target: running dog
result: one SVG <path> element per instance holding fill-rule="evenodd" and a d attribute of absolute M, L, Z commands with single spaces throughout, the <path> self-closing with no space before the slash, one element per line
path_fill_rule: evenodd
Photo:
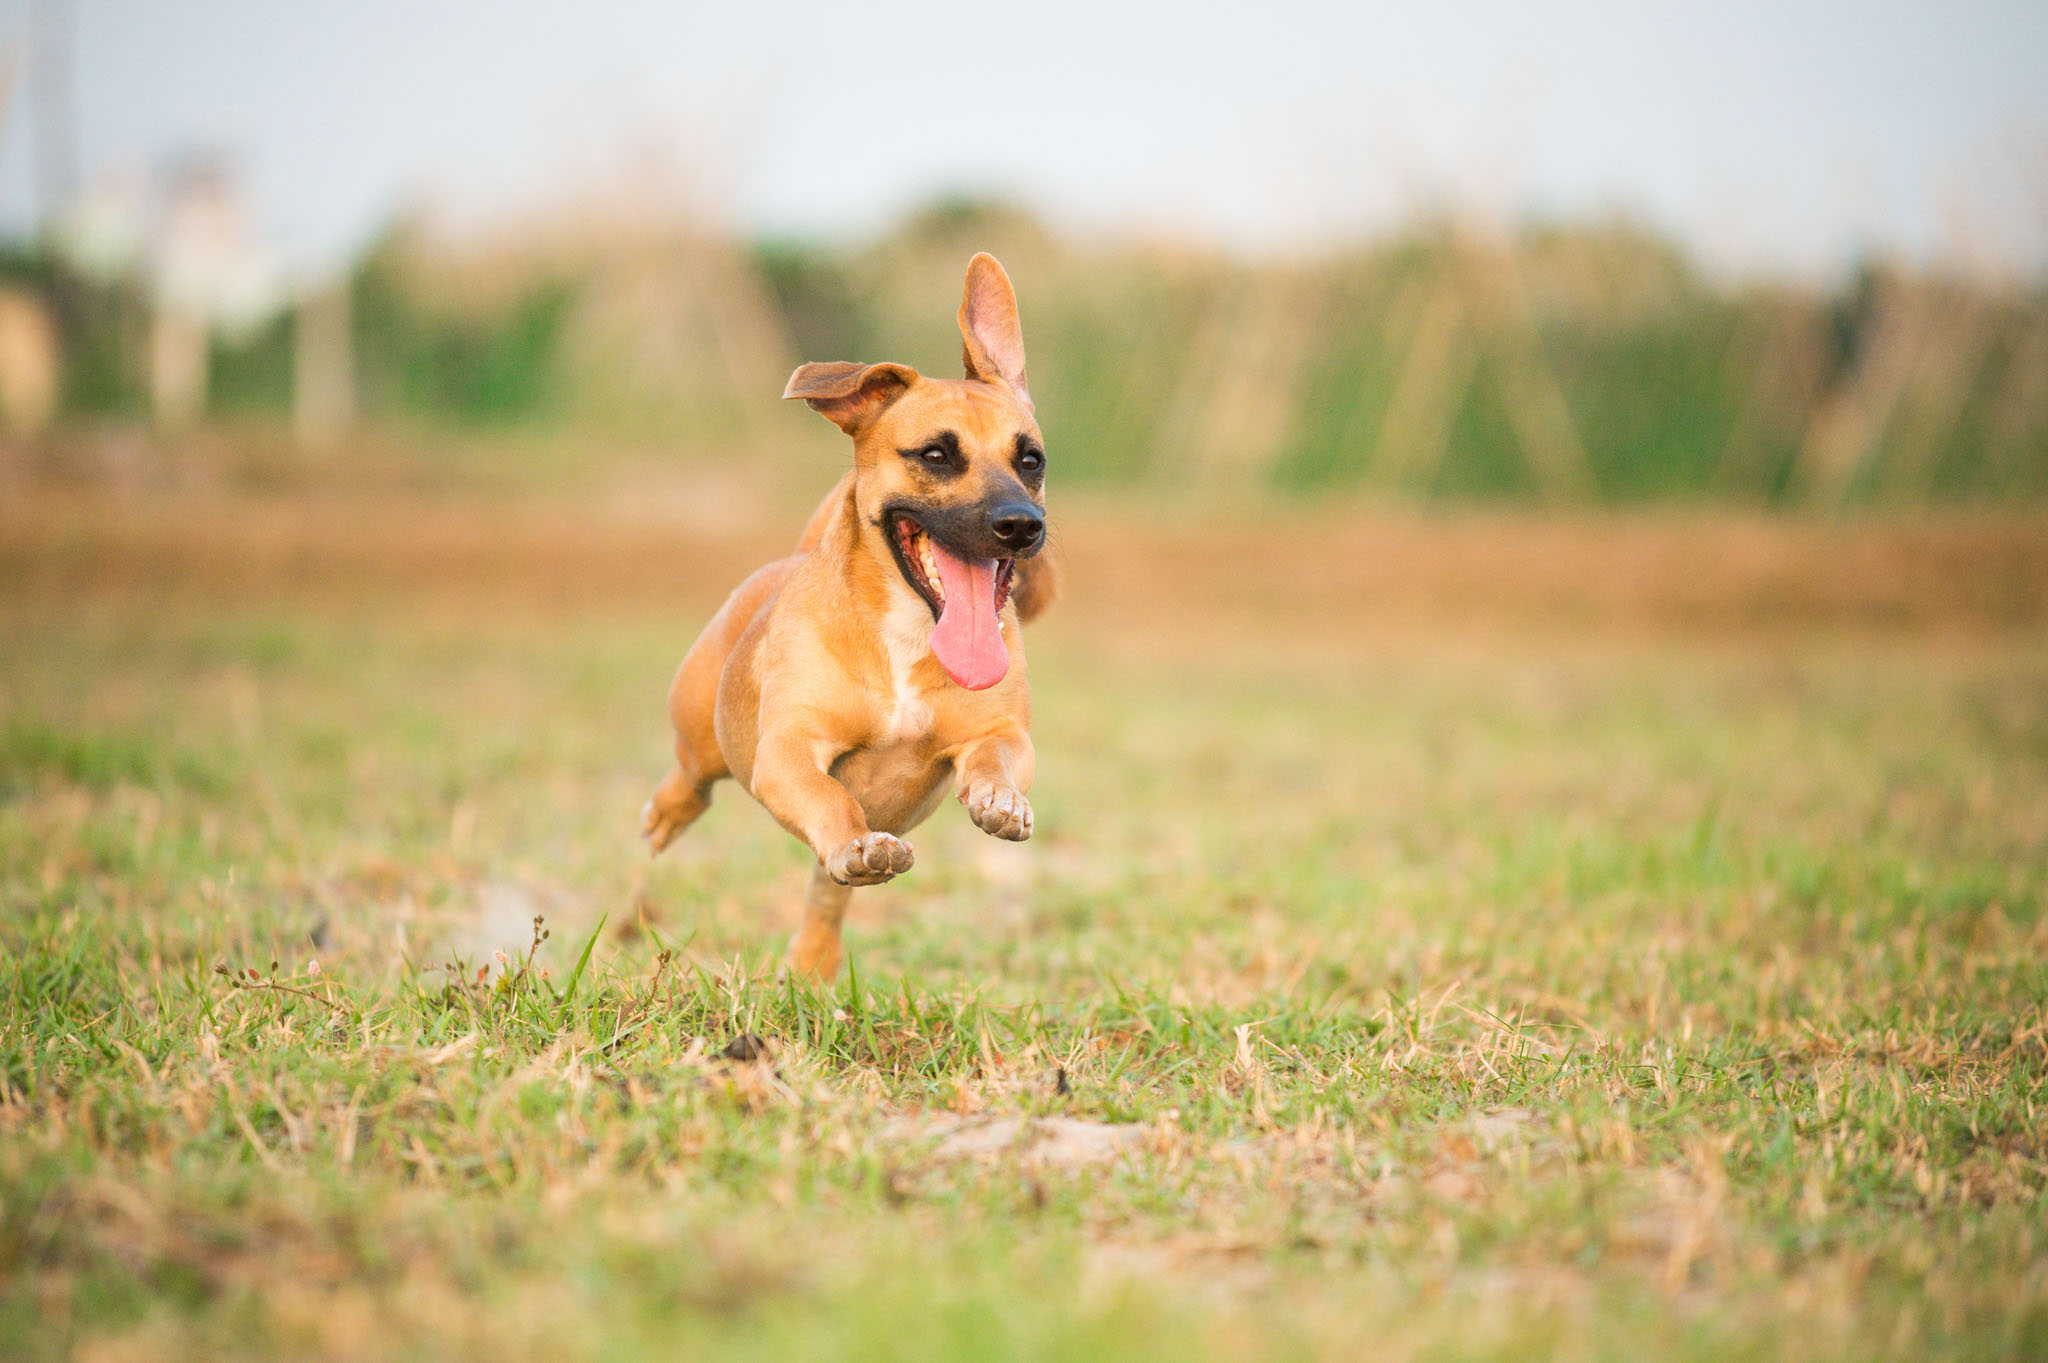
<path fill-rule="evenodd" d="M 657 854 L 704 812 L 716 781 L 734 778 L 817 856 L 803 919 L 789 949 L 789 967 L 817 980 L 831 980 L 842 961 L 842 923 L 853 887 L 882 883 L 911 869 L 914 849 L 902 837 L 934 811 L 948 787 L 983 832 L 1015 842 L 1032 836 L 1030 702 L 1020 624 L 1046 609 L 1058 587 L 1045 547 L 1045 447 L 1026 382 L 1025 355 L 1013 288 L 995 258 L 979 253 L 969 263 L 959 315 L 966 378 L 931 379 L 902 364 L 808 363 L 795 370 L 782 396 L 804 401 L 852 437 L 853 466 L 811 517 L 796 554 L 761 567 L 734 591 L 684 658 L 668 694 L 677 763 L 643 810 L 643 835 Z"/>

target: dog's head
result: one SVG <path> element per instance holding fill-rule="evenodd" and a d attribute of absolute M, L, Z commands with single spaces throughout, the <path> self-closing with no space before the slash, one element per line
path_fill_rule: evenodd
<path fill-rule="evenodd" d="M 886 563 L 931 610 L 931 650 L 954 681 L 972 690 L 994 686 L 1010 664 L 999 628 L 1019 560 L 1037 554 L 1045 542 L 1044 487 L 1046 456 L 1025 379 L 1025 356 L 1013 289 L 998 261 L 979 253 L 969 263 L 959 317 L 966 371 L 965 380 L 932 380 L 901 364 L 811 363 L 796 369 L 783 396 L 802 399 L 853 437 L 855 456 L 854 494 L 864 549 Z"/>

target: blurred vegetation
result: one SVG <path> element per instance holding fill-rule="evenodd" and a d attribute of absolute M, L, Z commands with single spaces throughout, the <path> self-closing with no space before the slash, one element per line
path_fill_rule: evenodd
<path fill-rule="evenodd" d="M 364 259 L 353 276 L 351 295 L 359 373 L 366 409 L 372 413 L 469 425 L 499 425 L 548 420 L 558 415 L 562 394 L 560 335 L 564 313 L 576 290 L 572 281 L 538 275 L 478 308 L 451 307 L 419 284 L 410 236 L 402 230 L 386 237 Z"/>
<path fill-rule="evenodd" d="M 952 321 L 962 264 L 978 248 L 998 253 L 1020 286 L 1036 396 L 1064 482 L 1167 489 L 1223 498 L 1255 490 L 1308 498 L 1356 491 L 1443 500 L 1627 502 L 1701 500 L 1824 506 L 2037 500 L 2048 492 L 2048 291 L 1870 266 L 1832 292 L 1788 284 L 1722 285 L 1668 244 L 1628 225 L 1545 226 L 1504 237 L 1452 222 L 1420 225 L 1403 238 L 1310 261 L 1255 262 L 1163 243 L 1073 244 L 1004 205 L 952 200 L 931 206 L 872 243 L 734 242 L 669 222 L 577 220 L 494 241 L 450 244 L 414 223 L 397 226 L 355 266 L 350 291 L 358 413 L 369 424 L 548 431 L 693 448 L 711 459 L 743 457 L 785 436 L 775 399 L 789 368 L 805 359 L 898 359 L 939 375 L 958 372 Z M 139 290 L 72 285 L 63 290 L 70 413 L 133 413 L 147 404 L 138 364 L 148 329 Z M 290 318 L 236 341 L 214 343 L 209 411 L 222 416 L 287 416 L 293 395 Z"/>

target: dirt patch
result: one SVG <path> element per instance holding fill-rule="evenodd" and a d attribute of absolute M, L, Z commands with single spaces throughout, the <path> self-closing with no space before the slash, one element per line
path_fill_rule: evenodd
<path fill-rule="evenodd" d="M 935 1163 L 1014 1160 L 1032 1168 L 1076 1168 L 1106 1165 L 1141 1147 L 1149 1128 L 1136 1124 L 1112 1124 L 1065 1117 L 984 1116 L 968 1117 L 934 1116 L 898 1119 L 885 1134 L 892 1140 L 905 1143 L 937 1141 L 927 1156 Z"/>

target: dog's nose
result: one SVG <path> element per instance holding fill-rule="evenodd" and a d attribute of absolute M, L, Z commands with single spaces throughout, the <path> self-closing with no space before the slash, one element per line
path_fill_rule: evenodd
<path fill-rule="evenodd" d="M 997 539 L 1007 548 L 1016 553 L 1034 548 L 1043 536 L 1045 527 L 1043 517 L 1036 507 L 1021 502 L 998 505 L 990 512 L 990 527 Z"/>

